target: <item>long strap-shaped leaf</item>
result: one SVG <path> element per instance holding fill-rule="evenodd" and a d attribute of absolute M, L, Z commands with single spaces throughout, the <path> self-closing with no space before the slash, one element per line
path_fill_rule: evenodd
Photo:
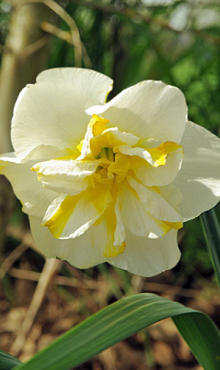
<path fill-rule="evenodd" d="M 68 370 L 84 362 L 103 350 L 124 339 L 143 328 L 168 317 L 172 317 L 179 331 L 188 344 L 197 359 L 205 370 L 220 370 L 220 335 L 215 325 L 208 316 L 198 311 L 187 308 L 180 304 L 152 294 L 144 293 L 124 298 L 101 310 L 84 321 L 60 337 L 44 350 L 40 352 L 26 363 L 18 366 L 13 370 Z"/>
<path fill-rule="evenodd" d="M 0 369 L 3 370 L 9 370 L 15 367 L 17 365 L 22 363 L 17 359 L 11 355 L 4 351 L 0 349 Z"/>
<path fill-rule="evenodd" d="M 208 248 L 213 266 L 216 276 L 219 287 L 220 289 L 220 228 L 219 224 L 214 208 L 204 213 L 201 216 L 202 225 Z"/>

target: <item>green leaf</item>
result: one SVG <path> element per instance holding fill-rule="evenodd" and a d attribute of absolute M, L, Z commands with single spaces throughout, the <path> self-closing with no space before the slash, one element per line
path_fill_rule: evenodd
<path fill-rule="evenodd" d="M 36 355 L 26 363 L 16 367 L 16 370 L 68 370 L 84 362 L 103 350 L 124 339 L 147 326 L 168 317 L 172 317 L 180 332 L 190 347 L 196 358 L 206 370 L 220 370 L 220 335 L 215 325 L 207 315 L 153 294 L 144 293 L 124 298 L 101 310 L 60 337 L 45 349 Z"/>
<path fill-rule="evenodd" d="M 0 369 L 3 370 L 8 370 L 12 369 L 19 364 L 21 364 L 21 362 L 19 360 L 8 353 L 0 349 Z"/>
<path fill-rule="evenodd" d="M 217 279 L 219 287 L 220 289 L 220 229 L 217 217 L 214 209 L 211 209 L 201 215 L 201 218 L 203 229 L 207 244 L 211 259 L 213 266 Z"/>

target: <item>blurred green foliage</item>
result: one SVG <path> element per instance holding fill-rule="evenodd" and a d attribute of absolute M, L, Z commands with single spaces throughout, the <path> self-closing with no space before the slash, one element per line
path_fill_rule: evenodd
<path fill-rule="evenodd" d="M 91 68 L 114 78 L 114 88 L 111 97 L 127 87 L 146 79 L 162 80 L 166 83 L 178 86 L 185 94 L 189 109 L 189 118 L 197 123 L 206 127 L 215 133 L 218 133 L 219 122 L 220 58 L 220 3 L 207 1 L 199 1 L 195 4 L 191 1 L 121 1 L 83 1 L 84 6 L 76 5 L 74 0 L 66 3 L 65 9 L 74 19 L 79 29 L 82 41 L 91 60 Z M 54 39 L 48 62 L 48 67 L 66 66 L 74 66 L 74 48 L 60 39 Z M 60 27 L 67 30 L 68 26 L 62 21 Z M 166 3 L 171 5 L 158 6 Z"/>
<path fill-rule="evenodd" d="M 166 83 L 179 87 L 185 95 L 189 109 L 189 119 L 207 128 L 217 135 L 219 131 L 220 65 L 220 2 L 215 0 L 182 1 L 171 0 L 73 0 L 58 2 L 74 20 L 77 26 L 84 46 L 92 64 L 82 62 L 82 67 L 88 67 L 112 77 L 114 81 L 114 87 L 110 98 L 125 88 L 146 79 L 162 80 Z M 196 220 L 187 224 L 185 234 L 181 242 L 181 246 L 184 250 L 182 263 L 190 275 L 195 267 L 208 272 L 211 268 L 211 264 L 208 259 L 199 221 Z M 74 51 L 74 46 L 57 36 L 52 36 L 50 52 L 48 56 L 46 68 L 69 66 L 75 66 Z M 3 48 L 9 25 L 11 7 L 7 0 L 0 3 L 0 41 Z M 69 33 L 69 26 L 60 18 L 58 28 Z"/>

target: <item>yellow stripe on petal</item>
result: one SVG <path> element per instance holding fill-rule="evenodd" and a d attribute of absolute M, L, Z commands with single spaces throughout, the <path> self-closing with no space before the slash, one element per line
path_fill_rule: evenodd
<path fill-rule="evenodd" d="M 95 188 L 90 187 L 83 191 L 79 194 L 72 196 L 66 196 L 54 213 L 42 226 L 47 226 L 54 237 L 57 238 L 63 237 L 67 232 L 66 236 L 73 235 L 78 236 L 79 231 L 81 235 L 82 230 L 86 231 L 87 229 L 95 223 L 97 219 L 99 219 L 105 210 L 111 203 L 112 197 L 109 191 L 109 186 L 97 184 Z M 67 225 L 68 221 L 72 222 L 72 224 Z"/>
<path fill-rule="evenodd" d="M 123 253 L 125 249 L 126 245 L 124 240 L 125 236 L 124 229 L 124 225 L 121 225 L 119 219 L 120 218 L 116 211 L 117 207 L 116 203 L 117 201 L 117 187 L 114 187 L 111 192 L 112 198 L 111 204 L 107 207 L 105 211 L 99 219 L 94 225 L 102 224 L 103 230 L 104 230 L 102 243 L 103 245 L 103 256 L 106 258 L 115 257 L 119 254 Z"/>
<path fill-rule="evenodd" d="M 107 258 L 111 257 L 115 257 L 120 254 L 124 252 L 126 245 L 127 244 L 123 241 L 120 245 L 114 245 L 114 232 L 115 230 L 109 228 L 109 224 L 108 227 L 108 237 L 105 246 L 103 254 L 103 256 Z"/>
<path fill-rule="evenodd" d="M 171 222 L 158 220 L 154 218 L 155 221 L 162 231 L 162 235 L 166 235 L 172 228 L 176 230 L 178 230 L 182 228 L 183 227 L 183 223 L 181 222 Z M 150 234 L 149 237 L 151 238 L 153 234 Z"/>
<path fill-rule="evenodd" d="M 49 229 L 51 233 L 55 238 L 59 238 L 61 235 L 72 213 L 73 213 L 77 203 L 81 197 L 82 193 L 81 194 L 73 196 L 66 196 L 66 197 L 62 202 L 56 212 L 49 220 L 45 222 L 42 226 L 47 226 Z"/>
<path fill-rule="evenodd" d="M 84 140 L 81 140 L 79 144 L 78 144 L 76 148 L 78 149 L 81 154 Z"/>
<path fill-rule="evenodd" d="M 124 252 L 126 245 L 125 241 L 124 243 L 123 241 L 121 245 L 116 247 L 110 242 L 109 244 L 106 244 L 105 249 L 103 255 L 106 258 L 115 257 L 120 254 Z"/>
<path fill-rule="evenodd" d="M 165 221 L 167 222 L 163 222 L 170 226 L 176 230 L 178 230 L 182 228 L 183 227 L 183 223 L 181 222 L 169 222 Z"/>
<path fill-rule="evenodd" d="M 154 222 L 158 227 L 158 228 L 157 232 L 153 231 L 149 232 L 148 237 L 151 239 L 158 238 L 158 237 L 166 235 L 171 229 L 172 227 L 169 223 L 162 221 L 151 216 L 150 216 Z"/>
<path fill-rule="evenodd" d="M 183 223 L 181 222 L 172 222 L 162 221 L 154 219 L 157 223 L 158 225 L 161 229 L 163 234 L 161 235 L 166 235 L 172 228 L 176 230 L 178 230 L 182 228 L 183 227 Z M 149 236 L 150 238 L 155 237 L 153 233 L 150 233 Z"/>
<path fill-rule="evenodd" d="M 68 148 L 67 147 L 66 152 L 69 152 L 69 154 L 61 157 L 55 158 L 53 159 L 56 160 L 75 160 L 78 156 L 79 155 L 78 150 L 80 151 L 78 147 L 80 146 L 78 145 L 75 150 L 73 150 Z M 83 141 L 82 139 L 81 143 Z"/>
<path fill-rule="evenodd" d="M 172 142 L 166 141 L 168 142 L 163 142 L 161 145 L 155 148 L 147 149 L 147 150 L 151 155 L 152 158 L 154 162 L 154 167 L 162 166 L 166 164 L 167 157 L 170 153 L 175 152 L 178 150 L 183 150 L 181 145 L 178 144 L 174 142 Z"/>

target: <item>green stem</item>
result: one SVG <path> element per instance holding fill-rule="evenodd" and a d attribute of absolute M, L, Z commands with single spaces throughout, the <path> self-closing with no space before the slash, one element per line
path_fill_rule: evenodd
<path fill-rule="evenodd" d="M 201 221 L 206 241 L 213 266 L 217 279 L 219 287 L 220 289 L 220 228 L 218 220 L 214 209 L 211 209 L 201 215 Z"/>

